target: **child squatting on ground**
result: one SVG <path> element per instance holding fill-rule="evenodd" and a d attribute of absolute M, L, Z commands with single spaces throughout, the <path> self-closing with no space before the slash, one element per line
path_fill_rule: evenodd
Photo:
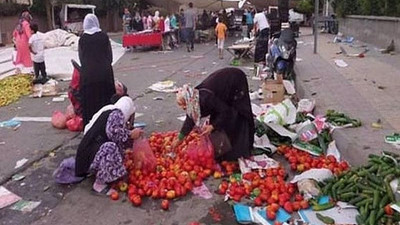
<path fill-rule="evenodd" d="M 223 23 L 222 22 L 222 18 L 220 17 L 218 21 L 218 23 L 215 29 L 216 34 L 218 39 L 217 44 L 219 52 L 219 58 L 222 59 L 223 59 L 224 44 L 227 34 L 227 28 L 225 24 Z"/>
<path fill-rule="evenodd" d="M 45 64 L 44 57 L 44 45 L 43 41 L 39 36 L 37 33 L 38 29 L 38 25 L 36 24 L 31 24 L 30 27 L 32 31 L 32 35 L 29 39 L 29 47 L 32 54 L 31 55 L 34 66 L 35 80 L 32 82 L 35 84 L 39 83 L 44 84 L 48 81 Z"/>

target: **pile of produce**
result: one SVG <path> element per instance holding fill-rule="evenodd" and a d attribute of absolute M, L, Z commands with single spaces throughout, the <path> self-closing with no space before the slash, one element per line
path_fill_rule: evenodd
<path fill-rule="evenodd" d="M 308 153 L 286 145 L 282 145 L 277 148 L 278 153 L 283 155 L 287 159 L 290 164 L 291 169 L 300 173 L 308 170 L 314 168 L 325 168 L 329 170 L 336 175 L 340 175 L 344 171 L 349 170 L 349 165 L 346 161 L 338 162 L 334 156 L 330 155 L 327 156 L 323 155 L 317 157 L 313 156 Z"/>
<path fill-rule="evenodd" d="M 331 196 L 334 200 L 347 202 L 357 207 L 360 214 L 356 218 L 358 224 L 369 225 L 376 225 L 383 224 L 390 225 L 400 221 L 400 214 L 394 211 L 390 206 L 391 204 L 395 203 L 395 197 L 391 187 L 390 186 L 390 182 L 400 176 L 400 167 L 398 164 L 400 156 L 392 153 L 385 152 L 384 156 L 369 155 L 369 161 L 366 165 L 351 169 L 348 171 L 326 182 L 326 183 L 322 190 L 324 194 Z"/>
<path fill-rule="evenodd" d="M 302 195 L 298 193 L 297 188 L 295 184 L 285 182 L 285 178 L 287 175 L 283 167 L 280 167 L 271 169 L 254 171 L 240 175 L 241 174 L 234 174 L 230 176 L 229 180 L 222 180 L 217 193 L 224 195 L 228 195 L 234 202 L 239 202 L 245 197 L 247 202 L 252 201 L 253 206 L 267 206 L 266 211 L 267 218 L 271 220 L 275 220 L 278 209 L 282 207 L 289 213 L 303 209 L 309 208 L 309 204 L 307 200 L 304 199 Z"/>
<path fill-rule="evenodd" d="M 325 117 L 326 117 L 327 121 L 328 122 L 335 126 L 344 126 L 350 124 L 353 126 L 351 127 L 358 127 L 362 125 L 361 121 L 357 119 L 353 119 L 343 113 L 335 111 L 336 110 L 327 110 Z"/>
<path fill-rule="evenodd" d="M 30 94 L 32 90 L 32 86 L 31 88 L 33 77 L 30 75 L 20 74 L 22 75 L 16 75 L 5 78 L 1 80 L 0 81 L 0 107 L 8 105 L 17 100 L 21 97 L 21 96 Z"/>
<path fill-rule="evenodd" d="M 192 133 L 186 137 L 182 144 L 177 147 L 173 153 L 171 150 L 172 141 L 177 137 L 177 132 L 167 132 L 163 133 L 153 133 L 148 140 L 142 140 L 142 144 L 141 149 L 129 150 L 126 152 L 124 164 L 128 172 L 128 183 L 122 182 L 118 184 L 120 191 L 127 192 L 128 199 L 136 206 L 141 206 L 143 198 L 148 197 L 154 199 L 162 199 L 161 204 L 161 209 L 168 210 L 170 200 L 185 196 L 189 192 L 195 187 L 201 186 L 204 179 L 212 175 L 217 178 L 221 177 L 221 173 L 215 169 L 217 169 L 212 152 L 207 149 L 200 149 L 204 147 L 200 135 L 196 133 Z M 193 155 L 188 154 L 189 151 L 193 153 L 193 149 L 198 149 L 196 156 L 197 160 L 192 159 Z M 142 149 L 147 148 L 145 142 L 151 150 Z M 118 200 L 117 196 L 111 197 Z M 146 155 L 148 151 L 151 155 Z"/>

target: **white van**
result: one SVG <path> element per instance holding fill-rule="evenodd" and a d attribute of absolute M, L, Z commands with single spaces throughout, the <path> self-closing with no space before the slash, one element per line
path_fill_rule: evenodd
<path fill-rule="evenodd" d="M 79 34 L 83 32 L 83 21 L 85 16 L 90 13 L 95 13 L 96 6 L 92 5 L 76 4 L 62 4 L 61 8 L 53 5 L 53 24 L 54 28 L 60 28 L 68 31 L 74 33 Z"/>

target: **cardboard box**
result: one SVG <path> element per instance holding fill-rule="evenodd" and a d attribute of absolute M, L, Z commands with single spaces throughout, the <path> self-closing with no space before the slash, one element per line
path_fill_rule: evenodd
<path fill-rule="evenodd" d="M 285 89 L 283 83 L 282 77 L 278 77 L 276 80 L 270 79 L 265 80 L 262 86 L 263 91 L 264 101 L 266 103 L 278 104 L 284 100 Z"/>

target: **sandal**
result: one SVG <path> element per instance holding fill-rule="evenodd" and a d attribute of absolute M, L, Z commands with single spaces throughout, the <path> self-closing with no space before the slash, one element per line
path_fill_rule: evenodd
<path fill-rule="evenodd" d="M 96 190 L 93 186 L 92 189 L 92 190 L 94 194 L 105 196 L 109 196 L 114 192 L 115 192 L 117 191 L 110 186 L 112 185 L 105 185 L 103 189 L 101 189 L 101 191 Z"/>

